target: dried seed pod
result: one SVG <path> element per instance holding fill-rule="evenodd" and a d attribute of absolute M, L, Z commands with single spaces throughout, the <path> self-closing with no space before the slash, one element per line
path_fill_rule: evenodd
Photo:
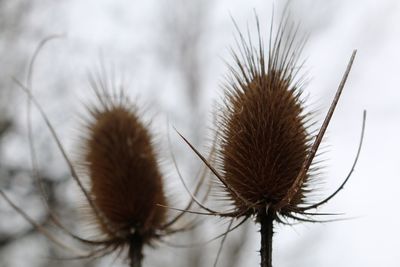
<path fill-rule="evenodd" d="M 229 90 L 226 95 L 227 99 L 220 124 L 221 141 L 219 153 L 224 181 L 238 194 L 230 193 L 237 208 L 244 211 L 251 205 L 253 211 L 269 206 L 271 208 L 284 198 L 300 171 L 310 149 L 310 140 L 305 123 L 307 117 L 304 113 L 301 101 L 299 88 L 293 85 L 288 74 L 272 65 L 272 70 L 245 77 L 251 82 L 242 84 L 235 90 Z M 291 204 L 296 205 L 302 202 L 304 190 L 299 190 Z M 240 196 L 247 201 L 241 201 Z M 307 176 L 304 183 L 307 183 Z"/>
<path fill-rule="evenodd" d="M 167 221 L 166 208 L 167 202 L 163 189 L 162 175 L 159 171 L 155 152 L 147 125 L 141 122 L 136 108 L 124 94 L 124 89 L 117 90 L 114 79 L 109 79 L 104 68 L 94 76 L 90 76 L 90 82 L 97 99 L 96 104 L 89 106 L 90 117 L 86 120 L 83 128 L 86 128 L 80 148 L 81 157 L 79 161 L 82 172 L 89 178 L 89 191 L 85 186 L 76 167 L 69 158 L 63 145 L 44 110 L 31 92 L 33 69 L 35 65 L 35 60 L 45 44 L 58 36 L 50 36 L 42 41 L 38 46 L 30 61 L 26 85 L 15 78 L 15 81 L 28 96 L 28 114 L 30 114 L 30 105 L 33 104 L 39 112 L 67 165 L 72 177 L 77 184 L 87 203 L 92 221 L 100 231 L 93 240 L 76 235 L 66 227 L 55 211 L 51 209 L 42 186 L 40 177 L 37 172 L 36 152 L 31 132 L 29 138 L 32 161 L 32 174 L 35 179 L 50 221 L 61 231 L 76 241 L 90 246 L 90 251 L 83 252 L 64 242 L 36 221 L 10 199 L 4 191 L 0 188 L 0 196 L 35 229 L 46 237 L 54 244 L 77 255 L 79 259 L 98 257 L 117 251 L 121 254 L 122 250 L 128 248 L 129 254 L 130 266 L 140 267 L 143 258 L 142 247 L 171 234 L 192 229 L 192 222 L 178 228 L 174 227 L 185 214 L 184 210 Z M 205 177 L 204 173 L 196 187 L 197 193 Z M 193 199 L 187 205 L 187 209 L 193 205 Z M 31 122 L 28 115 L 28 126 Z"/>
<path fill-rule="evenodd" d="M 289 25 L 285 20 L 280 26 L 267 58 L 265 58 L 262 40 L 259 32 L 259 43 L 257 49 L 239 33 L 241 43 L 240 54 L 233 54 L 237 67 L 232 69 L 232 73 L 225 86 L 225 100 L 221 108 L 219 124 L 217 129 L 219 133 L 218 170 L 227 187 L 229 195 L 238 212 L 249 215 L 257 214 L 264 209 L 273 209 L 287 194 L 300 172 L 312 146 L 311 137 L 307 129 L 307 123 L 309 116 L 304 110 L 301 94 L 301 84 L 296 81 L 297 61 L 304 43 L 304 40 L 297 40 L 294 25 Z M 290 208 L 303 203 L 305 191 L 304 187 L 310 178 L 307 173 L 300 188 L 290 202 Z M 286 206 L 280 210 L 285 212 Z"/>
<path fill-rule="evenodd" d="M 110 94 L 108 87 L 106 74 L 102 73 L 97 79 L 91 78 L 91 84 L 97 97 L 97 103 L 88 108 L 90 116 L 85 122 L 86 130 L 80 148 L 81 159 L 79 160 L 82 173 L 89 178 L 90 191 L 87 190 L 76 168 L 69 158 L 47 116 L 35 98 L 28 93 L 30 99 L 40 113 L 50 131 L 68 166 L 72 177 L 76 181 L 86 200 L 92 221 L 101 232 L 93 239 L 83 238 L 71 232 L 49 206 L 45 203 L 50 219 L 57 227 L 76 241 L 95 247 L 89 252 L 83 253 L 72 248 L 47 231 L 31 218 L 25 211 L 20 208 L 0 189 L 0 195 L 35 228 L 55 244 L 74 253 L 78 254 L 80 258 L 100 257 L 115 251 L 129 250 L 128 258 L 131 266 L 140 267 L 143 258 L 142 249 L 144 245 L 152 245 L 154 241 L 159 240 L 165 236 L 190 229 L 191 225 L 173 229 L 186 212 L 180 213 L 174 217 L 167 220 L 166 208 L 167 202 L 163 189 L 162 175 L 159 170 L 155 153 L 147 125 L 141 122 L 136 108 L 125 95 L 122 89 L 119 94 Z M 25 86 L 19 83 L 22 89 L 27 90 Z M 188 208 L 192 205 L 193 201 L 189 201 Z M 115 89 L 114 83 L 111 88 Z"/>
<path fill-rule="evenodd" d="M 233 219 L 226 233 L 237 227 L 249 217 L 253 215 L 261 226 L 261 267 L 272 267 L 272 247 L 273 221 L 283 222 L 286 217 L 302 221 L 317 221 L 307 216 L 319 214 L 306 212 L 328 201 L 340 191 L 348 180 L 357 161 L 362 141 L 362 136 L 356 159 L 348 176 L 339 188 L 327 198 L 315 204 L 307 204 L 307 196 L 313 191 L 312 184 L 313 163 L 317 151 L 338 101 L 351 68 L 356 52 L 354 51 L 331 106 L 317 135 L 313 136 L 308 129 L 310 122 L 310 114 L 305 111 L 302 93 L 303 78 L 297 77 L 302 65 L 299 60 L 306 38 L 299 38 L 297 25 L 290 23 L 286 12 L 275 35 L 270 34 L 268 55 L 265 51 L 257 18 L 258 44 L 253 46 L 251 35 L 245 38 L 239 31 L 239 52 L 233 52 L 234 66 L 230 66 L 230 74 L 225 85 L 225 96 L 223 104 L 218 109 L 219 120 L 216 128 L 218 144 L 216 166 L 212 166 L 187 140 L 183 138 L 215 175 L 223 186 L 223 191 L 232 204 L 233 210 L 225 211 L 217 211 L 206 207 L 197 201 L 197 204 L 210 214 L 234 218 L 245 217 L 236 226 L 232 226 Z"/>
<path fill-rule="evenodd" d="M 92 109 L 93 120 L 89 122 L 85 148 L 85 157 L 91 183 L 91 192 L 96 205 L 106 218 L 112 229 L 117 229 L 119 235 L 138 231 L 146 237 L 150 237 L 164 223 L 166 218 L 165 209 L 158 207 L 157 204 L 167 205 L 163 190 L 162 179 L 158 166 L 149 132 L 137 116 L 135 111 L 130 107 L 112 104 L 111 106 L 105 106 L 101 109 Z M 102 226 L 103 232 L 107 234 L 108 230 Z"/>
<path fill-rule="evenodd" d="M 311 187 L 312 164 L 321 141 L 338 100 L 356 52 L 353 55 L 328 114 L 317 136 L 313 136 L 308 129 L 311 120 L 310 113 L 305 111 L 302 91 L 303 79 L 297 77 L 302 64 L 298 63 L 306 38 L 297 38 L 298 29 L 295 24 L 289 22 L 288 18 L 284 17 L 279 26 L 275 37 L 269 40 L 269 52 L 266 56 L 257 18 L 258 44 L 254 47 L 250 36 L 246 40 L 239 30 L 239 53 L 232 53 L 237 67 L 230 67 L 231 73 L 225 85 L 225 99 L 219 110 L 219 119 L 217 127 L 219 148 L 218 152 L 218 166 L 213 171 L 224 185 L 236 211 L 229 215 L 257 215 L 267 211 L 289 217 L 293 213 L 305 211 L 307 203 L 306 199 Z"/>
<path fill-rule="evenodd" d="M 98 209 L 101 216 L 94 216 L 95 221 L 106 238 L 110 240 L 116 239 L 122 245 L 129 245 L 131 253 L 139 253 L 141 258 L 141 247 L 157 238 L 166 222 L 166 209 L 158 205 L 168 205 L 163 189 L 163 182 L 150 134 L 145 124 L 140 121 L 136 108 L 122 93 L 116 97 L 104 92 L 97 92 L 98 99 L 101 104 L 89 109 L 91 117 L 87 122 L 87 131 L 82 152 L 87 173 L 90 179 L 90 193 L 94 204 Z"/>

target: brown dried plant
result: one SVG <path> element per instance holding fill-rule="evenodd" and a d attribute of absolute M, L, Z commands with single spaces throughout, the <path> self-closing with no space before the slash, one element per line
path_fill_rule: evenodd
<path fill-rule="evenodd" d="M 254 45 L 251 35 L 244 36 L 236 25 L 238 32 L 238 52 L 232 51 L 235 66 L 229 66 L 230 74 L 224 87 L 225 95 L 223 102 L 218 111 L 219 119 L 216 127 L 218 148 L 217 159 L 214 164 L 208 161 L 181 135 L 184 140 L 209 168 L 217 178 L 217 182 L 221 185 L 223 197 L 232 209 L 222 212 L 208 207 L 196 200 L 197 204 L 209 215 L 214 215 L 233 218 L 228 228 L 227 233 L 240 226 L 247 219 L 253 216 L 261 228 L 261 266 L 272 266 L 272 239 L 274 222 L 289 223 L 288 219 L 310 222 L 320 221 L 309 216 L 330 214 L 308 212 L 327 202 L 343 188 L 353 171 L 359 155 L 363 137 L 366 112 L 364 114 L 361 138 L 355 161 L 347 177 L 337 190 L 325 199 L 311 204 L 310 197 L 314 191 L 313 182 L 321 178 L 316 173 L 315 157 L 343 89 L 357 51 L 354 50 L 335 97 L 316 137 L 309 129 L 312 124 L 311 113 L 305 111 L 303 93 L 304 77 L 298 77 L 304 62 L 299 62 L 306 38 L 298 38 L 299 27 L 290 21 L 286 13 L 279 24 L 275 36 L 273 32 L 273 23 L 271 23 L 268 52 L 264 51 L 264 44 L 257 17 L 258 43 Z M 234 227 L 233 219 L 242 218 Z"/>
<path fill-rule="evenodd" d="M 35 60 L 46 43 L 55 38 L 53 36 L 43 40 L 39 45 L 34 54 L 30 63 L 26 85 L 15 79 L 16 83 L 23 89 L 28 96 L 28 131 L 33 170 L 33 175 L 39 187 L 44 205 L 47 209 L 52 223 L 73 239 L 90 247 L 90 251 L 84 252 L 64 243 L 57 237 L 41 226 L 9 198 L 4 191 L 0 189 L 0 195 L 19 213 L 41 233 L 45 235 L 53 243 L 78 255 L 73 259 L 96 258 L 115 252 L 119 255 L 127 249 L 130 266 L 142 267 L 143 247 L 147 245 L 151 246 L 157 241 L 161 241 L 165 236 L 189 229 L 193 226 L 191 222 L 179 228 L 175 228 L 176 223 L 183 217 L 184 211 L 174 217 L 168 218 L 167 210 L 163 207 L 168 205 L 164 191 L 162 175 L 158 166 L 157 156 L 149 129 L 139 116 L 138 108 L 126 96 L 122 87 L 117 88 L 113 76 L 109 79 L 103 66 L 96 75 L 90 75 L 90 84 L 96 97 L 95 104 L 87 106 L 89 116 L 85 119 L 80 132 L 84 132 L 80 147 L 79 171 L 70 160 L 57 134 L 45 112 L 32 93 L 32 77 Z M 45 192 L 41 186 L 41 180 L 36 171 L 37 167 L 36 154 L 30 123 L 30 108 L 31 102 L 36 107 L 47 126 L 69 168 L 70 173 L 84 196 L 91 220 L 87 221 L 97 229 L 96 236 L 91 239 L 78 236 L 65 227 L 62 221 L 48 205 Z M 196 188 L 197 193 L 205 175 L 204 174 Z M 193 205 L 193 199 L 187 205 L 187 209 Z M 87 181 L 82 180 L 81 176 L 89 177 Z"/>
<path fill-rule="evenodd" d="M 162 177 L 158 167 L 157 159 L 148 127 L 141 122 L 135 107 L 124 94 L 121 88 L 119 95 L 112 95 L 107 92 L 107 87 L 104 83 L 98 84 L 92 79 L 92 86 L 95 90 L 100 105 L 89 108 L 91 116 L 86 126 L 87 132 L 81 147 L 82 161 L 80 161 L 86 169 L 90 182 L 91 187 L 90 194 L 93 200 L 93 205 L 98 208 L 98 213 L 102 216 L 94 216 L 94 220 L 107 240 L 114 240 L 113 247 L 128 246 L 130 259 L 136 263 L 131 266 L 138 266 L 142 258 L 142 246 L 151 243 L 162 235 L 167 218 L 166 210 L 156 205 L 159 204 L 165 205 L 167 201 L 164 193 Z M 96 88 L 98 85 L 103 89 Z"/>
<path fill-rule="evenodd" d="M 298 74 L 303 64 L 299 60 L 306 38 L 298 38 L 298 27 L 284 16 L 274 36 L 272 22 L 267 55 L 265 51 L 259 23 L 257 18 L 258 42 L 255 46 L 249 33 L 246 37 L 239 31 L 238 52 L 233 52 L 235 66 L 230 66 L 230 75 L 225 86 L 225 99 L 218 112 L 216 146 L 212 148 L 211 159 L 206 159 L 181 135 L 183 139 L 193 150 L 217 178 L 224 199 L 228 201 L 229 210 L 220 211 L 207 207 L 196 197 L 205 175 L 201 176 L 189 203 L 179 214 L 169 220 L 165 207 L 169 206 L 164 193 L 162 175 L 158 168 L 157 157 L 147 125 L 142 122 L 137 109 L 124 93 L 123 88 L 116 88 L 114 80 L 109 81 L 105 72 L 101 72 L 89 79 L 96 97 L 96 104 L 88 107 L 90 117 L 86 120 L 81 149 L 81 173 L 72 163 L 46 114 L 32 93 L 32 77 L 34 62 L 42 47 L 51 37 L 40 44 L 31 61 L 26 86 L 17 80 L 18 85 L 28 94 L 28 124 L 30 125 L 30 108 L 31 102 L 37 108 L 51 133 L 86 201 L 90 211 L 91 221 L 99 231 L 95 238 L 83 238 L 68 230 L 57 215 L 46 203 L 45 193 L 40 186 L 40 178 L 35 171 L 37 165 L 31 129 L 29 130 L 34 177 L 38 184 L 52 222 L 66 234 L 75 240 L 91 247 L 88 252 L 83 253 L 66 244 L 36 222 L 0 189 L 0 195 L 18 212 L 38 230 L 56 244 L 79 254 L 79 258 L 92 258 L 127 250 L 130 266 L 142 266 L 143 246 L 154 244 L 165 236 L 187 229 L 172 229 L 176 222 L 186 213 L 204 214 L 231 218 L 227 232 L 217 237 L 222 237 L 221 246 L 217 254 L 216 263 L 227 234 L 237 228 L 252 216 L 261 227 L 261 266 L 272 266 L 272 239 L 274 222 L 289 223 L 288 219 L 309 222 L 320 222 L 309 216 L 328 215 L 309 211 L 317 208 L 331 199 L 342 189 L 349 179 L 358 160 L 363 138 L 366 112 L 364 115 L 360 143 L 354 163 L 348 175 L 338 189 L 326 198 L 315 203 L 310 203 L 310 196 L 314 192 L 313 181 L 321 178 L 315 174 L 315 157 L 343 89 L 355 57 L 354 51 L 336 94 L 318 134 L 314 135 L 309 129 L 311 122 L 311 114 L 306 112 L 302 92 L 305 79 Z M 190 211 L 193 203 L 197 203 L 205 212 Z M 87 175 L 89 186 L 80 178 Z"/>

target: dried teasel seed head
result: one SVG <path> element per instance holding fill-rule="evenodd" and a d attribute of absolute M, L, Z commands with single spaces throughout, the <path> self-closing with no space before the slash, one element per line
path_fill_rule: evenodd
<path fill-rule="evenodd" d="M 224 123 L 221 134 L 222 134 L 221 154 L 223 165 L 224 178 L 227 184 L 233 188 L 243 198 L 249 203 L 253 203 L 257 206 L 271 206 L 284 198 L 301 169 L 309 150 L 309 139 L 304 122 L 303 109 L 298 95 L 297 88 L 291 88 L 289 83 L 283 80 L 282 73 L 274 72 L 256 77 L 240 91 L 228 96 L 229 101 L 227 108 L 228 112 L 224 113 Z M 300 190 L 298 195 L 293 199 L 294 204 L 298 204 L 303 197 Z M 242 200 L 238 199 L 236 195 L 232 194 L 237 205 L 245 204 Z"/>
<path fill-rule="evenodd" d="M 233 55 L 236 63 L 236 68 L 231 68 L 232 73 L 225 87 L 226 91 L 224 104 L 221 108 L 220 118 L 218 127 L 219 137 L 219 166 L 221 177 L 228 188 L 228 193 L 238 211 L 250 215 L 266 208 L 273 209 L 288 193 L 301 170 L 312 145 L 310 141 L 311 137 L 307 129 L 308 114 L 304 111 L 301 93 L 301 83 L 296 80 L 298 58 L 305 40 L 296 40 L 296 28 L 283 20 L 276 35 L 275 40 L 270 40 L 269 55 L 265 56 L 262 39 L 259 32 L 259 41 L 258 46 L 254 47 L 250 40 L 245 40 L 239 31 L 240 41 L 240 52 Z M 291 200 L 289 206 L 283 207 L 282 211 L 298 206 L 303 202 L 305 195 L 305 186 L 309 180 L 307 174 L 299 189 Z"/>
<path fill-rule="evenodd" d="M 144 244 L 149 243 L 156 236 L 156 232 L 166 221 L 166 210 L 158 205 L 168 205 L 163 190 L 162 178 L 158 165 L 150 134 L 145 124 L 141 122 L 136 109 L 124 95 L 112 96 L 106 93 L 102 94 L 97 93 L 100 104 L 90 109 L 91 117 L 88 121 L 83 154 L 88 174 L 90 178 L 91 194 L 95 205 L 105 219 L 96 221 L 101 231 L 111 239 L 116 238 L 129 239 L 134 235 L 140 238 L 140 242 Z"/>

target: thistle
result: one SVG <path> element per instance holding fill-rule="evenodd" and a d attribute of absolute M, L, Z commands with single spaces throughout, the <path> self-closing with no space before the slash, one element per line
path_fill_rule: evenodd
<path fill-rule="evenodd" d="M 234 227 L 230 223 L 227 233 L 250 217 L 254 217 L 261 228 L 261 267 L 272 267 L 272 241 L 274 221 L 286 223 L 288 219 L 316 222 L 308 216 L 324 214 L 311 213 L 307 211 L 316 208 L 325 203 L 340 191 L 348 180 L 359 155 L 361 143 L 352 170 L 341 186 L 331 195 L 318 203 L 309 203 L 309 195 L 314 192 L 313 181 L 320 178 L 313 173 L 315 156 L 338 101 L 353 62 L 356 52 L 354 51 L 330 109 L 317 135 L 310 134 L 311 114 L 305 111 L 302 93 L 304 80 L 297 76 L 302 65 L 299 60 L 306 38 L 298 38 L 298 27 L 284 16 L 274 37 L 271 30 L 268 54 L 265 53 L 263 40 L 261 35 L 259 23 L 257 18 L 258 43 L 254 46 L 250 34 L 246 38 L 239 32 L 238 52 L 233 52 L 235 66 L 230 66 L 230 74 L 224 87 L 225 95 L 223 103 L 218 109 L 219 119 L 216 127 L 218 147 L 216 165 L 212 166 L 188 141 L 184 139 L 194 151 L 212 171 L 222 185 L 222 190 L 233 209 L 226 211 L 217 211 L 198 203 L 208 214 L 244 219 Z"/>

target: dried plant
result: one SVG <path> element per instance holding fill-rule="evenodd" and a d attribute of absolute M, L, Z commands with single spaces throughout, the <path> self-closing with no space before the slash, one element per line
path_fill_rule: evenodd
<path fill-rule="evenodd" d="M 308 212 L 325 203 L 337 194 L 348 180 L 357 161 L 361 146 L 362 137 L 354 164 L 348 176 L 340 187 L 331 195 L 325 199 L 316 203 L 310 203 L 310 195 L 314 192 L 313 181 L 321 178 L 314 173 L 317 167 L 314 163 L 316 154 L 345 84 L 356 54 L 354 51 L 331 106 L 317 135 L 313 136 L 309 129 L 311 122 L 311 114 L 306 112 L 302 95 L 304 78 L 298 76 L 302 65 L 299 60 L 306 38 L 298 38 L 298 25 L 291 23 L 286 15 L 282 19 L 274 36 L 272 22 L 269 40 L 269 49 L 266 55 L 257 17 L 258 43 L 254 45 L 250 33 L 245 37 L 237 27 L 239 34 L 238 44 L 239 52 L 232 52 L 236 66 L 230 66 L 230 75 L 225 86 L 225 96 L 223 104 L 219 109 L 219 120 L 216 127 L 218 140 L 217 159 L 215 167 L 208 161 L 181 135 L 193 150 L 212 171 L 222 186 L 222 193 L 233 209 L 221 212 L 210 208 L 197 201 L 198 205 L 205 210 L 207 214 L 233 218 L 229 226 L 227 233 L 241 225 L 246 219 L 253 217 L 261 227 L 261 266 L 272 266 L 272 241 L 274 221 L 288 223 L 287 218 L 301 221 L 318 222 L 309 216 L 325 214 Z M 233 219 L 244 218 L 234 227 Z M 364 131 L 365 113 L 364 113 L 362 136 Z"/>
<path fill-rule="evenodd" d="M 124 250 L 128 250 L 128 258 L 131 266 L 137 267 L 142 266 L 143 253 L 143 246 L 151 246 L 165 236 L 189 229 L 191 224 L 178 228 L 173 227 L 185 213 L 181 212 L 173 218 L 168 218 L 167 210 L 163 206 L 167 206 L 167 201 L 163 187 L 163 178 L 158 166 L 157 156 L 147 124 L 143 123 L 139 116 L 138 108 L 126 96 L 122 87 L 117 88 L 112 76 L 111 82 L 104 69 L 95 75 L 90 76 L 90 83 L 96 98 L 95 104 L 87 106 L 89 115 L 82 126 L 84 133 L 81 140 L 80 151 L 79 169 L 73 165 L 66 152 L 50 121 L 41 106 L 32 94 L 31 83 L 34 64 L 39 53 L 46 43 L 55 38 L 53 36 L 43 40 L 36 50 L 29 65 L 28 76 L 26 86 L 16 79 L 16 83 L 28 94 L 28 124 L 30 128 L 30 106 L 31 102 L 37 108 L 51 133 L 69 168 L 71 175 L 78 185 L 87 202 L 90 218 L 89 223 L 97 229 L 96 236 L 91 239 L 81 237 L 71 232 L 53 210 L 48 205 L 45 192 L 41 185 L 42 181 L 33 169 L 33 175 L 38 184 L 45 205 L 48 210 L 50 221 L 66 234 L 76 241 L 94 247 L 88 252 L 82 252 L 71 246 L 66 244 L 35 221 L 22 209 L 18 206 L 0 189 L 0 195 L 33 226 L 55 244 L 78 255 L 78 259 L 101 257 L 117 251 L 119 256 Z M 29 130 L 30 140 L 30 146 L 34 169 L 37 167 L 35 146 Z M 82 176 L 88 177 L 87 181 L 82 180 Z M 194 201 L 190 201 L 187 208 L 191 206 Z"/>
<path fill-rule="evenodd" d="M 142 259 L 142 245 L 150 244 L 156 239 L 163 235 L 164 228 L 167 218 L 166 210 L 156 205 L 159 204 L 166 205 L 167 201 L 164 193 L 162 176 L 159 170 L 156 156 L 149 131 L 139 118 L 136 108 L 124 94 L 122 88 L 118 95 L 109 95 L 104 84 L 99 85 L 92 79 L 92 86 L 95 90 L 100 105 L 90 108 L 91 117 L 88 121 L 86 126 L 87 132 L 81 147 L 82 161 L 90 180 L 93 211 L 98 208 L 93 218 L 113 250 L 128 246 L 132 266 L 139 266 Z M 97 86 L 101 86 L 102 90 Z"/>
<path fill-rule="evenodd" d="M 321 178 L 315 172 L 315 157 L 339 99 L 356 55 L 354 51 L 332 103 L 318 134 L 314 136 L 310 130 L 311 114 L 306 112 L 302 94 L 304 78 L 298 76 L 303 64 L 299 60 L 306 38 L 298 38 L 298 27 L 285 16 L 277 27 L 276 34 L 270 33 L 268 51 L 266 55 L 259 23 L 257 18 L 258 42 L 255 46 L 249 33 L 246 38 L 239 30 L 238 52 L 233 52 L 235 65 L 230 67 L 230 75 L 225 86 L 225 99 L 219 109 L 216 130 L 217 135 L 209 160 L 202 156 L 187 139 L 181 136 L 217 178 L 220 192 L 231 208 L 221 212 L 207 207 L 196 197 L 205 174 L 201 178 L 189 203 L 178 215 L 170 219 L 165 208 L 169 206 L 164 192 L 162 174 L 158 168 L 157 157 L 147 125 L 142 122 L 137 108 L 124 93 L 123 88 L 117 88 L 114 79 L 109 80 L 105 71 L 89 78 L 96 98 L 96 104 L 88 106 L 89 116 L 85 122 L 82 141 L 80 166 L 81 172 L 73 165 L 47 116 L 31 92 L 34 61 L 41 48 L 51 37 L 40 44 L 30 64 L 26 85 L 16 81 L 28 96 L 28 124 L 30 125 L 30 108 L 31 102 L 37 108 L 51 133 L 87 203 L 92 224 L 98 229 L 95 238 L 83 238 L 68 230 L 54 211 L 49 208 L 43 188 L 41 191 L 51 222 L 73 239 L 90 247 L 90 251 L 83 253 L 66 244 L 32 219 L 26 212 L 19 207 L 0 189 L 0 195 L 18 212 L 39 231 L 59 246 L 79 254 L 79 258 L 95 258 L 114 252 L 122 253 L 127 250 L 130 266 L 142 267 L 143 247 L 152 245 L 166 236 L 187 229 L 172 229 L 176 222 L 187 212 L 232 218 L 227 231 L 221 235 L 221 247 L 217 254 L 216 264 L 227 234 L 237 228 L 251 217 L 261 226 L 261 267 L 272 267 L 272 242 L 274 222 L 290 224 L 290 219 L 308 222 L 319 222 L 312 216 L 329 214 L 310 212 L 330 200 L 342 189 L 349 179 L 358 160 L 363 138 L 366 112 L 364 115 L 360 143 L 354 163 L 348 175 L 338 189 L 326 198 L 315 203 L 310 202 L 310 196 L 314 191 L 313 181 Z M 205 212 L 190 211 L 193 203 L 197 203 Z M 36 155 L 32 137 L 30 138 L 33 163 Z M 34 170 L 33 175 L 40 187 L 41 182 Z M 88 177 L 86 187 L 81 175 Z"/>

